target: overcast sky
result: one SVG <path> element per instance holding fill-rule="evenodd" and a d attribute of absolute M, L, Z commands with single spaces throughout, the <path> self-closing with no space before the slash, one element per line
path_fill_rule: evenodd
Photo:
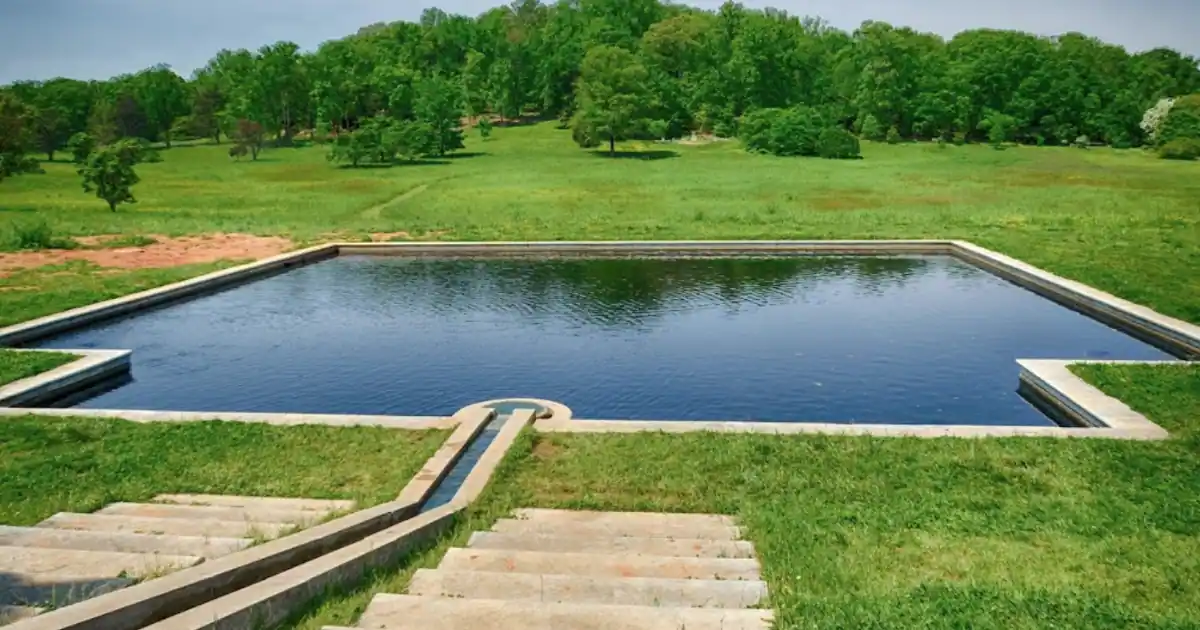
<path fill-rule="evenodd" d="M 18 80 L 64 76 L 82 79 L 104 78 L 165 62 L 186 77 L 221 48 L 254 48 L 280 40 L 294 41 L 307 51 L 327 40 L 342 37 L 372 23 L 416 19 L 425 7 L 437 6 L 448 12 L 475 15 L 500 4 L 499 0 L 0 0 L 0 84 Z M 1139 51 L 1163 45 L 1200 57 L 1200 0 L 744 0 L 745 5 L 755 7 L 773 6 L 799 15 L 818 15 L 837 27 L 850 30 L 868 18 L 951 36 L 964 29 L 982 27 L 1019 29 L 1044 34 L 1078 31 Z M 721 5 L 723 0 L 692 0 L 689 4 L 711 9 Z"/>

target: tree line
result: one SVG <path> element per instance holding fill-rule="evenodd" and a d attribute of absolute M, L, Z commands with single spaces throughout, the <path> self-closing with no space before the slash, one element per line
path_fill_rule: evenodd
<path fill-rule="evenodd" d="M 79 132 L 87 132 L 99 146 L 130 137 L 167 143 L 180 137 L 236 140 L 234 153 L 257 152 L 265 136 L 285 145 L 302 133 L 333 138 L 332 158 L 353 163 L 444 153 L 461 147 L 461 119 L 488 115 L 507 122 L 531 113 L 559 118 L 585 147 L 632 137 L 673 138 L 696 132 L 736 137 L 744 127 L 802 129 L 812 141 L 792 151 L 821 153 L 816 141 L 824 134 L 845 153 L 851 141 L 829 129 L 842 129 L 867 139 L 935 139 L 964 142 L 996 140 L 1034 144 L 1069 144 L 1084 139 L 1125 148 L 1153 141 L 1142 120 L 1160 100 L 1200 92 L 1198 60 L 1165 47 L 1136 54 L 1077 32 L 1049 38 L 1018 31 L 976 29 L 949 38 L 871 20 L 849 33 L 819 20 L 772 9 L 752 10 L 730 1 L 713 12 L 651 0 L 518 0 L 473 18 L 428 8 L 417 22 L 379 23 L 305 53 L 291 41 L 272 44 L 256 50 L 222 50 L 186 80 L 164 65 L 100 82 L 62 78 L 10 84 L 0 91 L 22 105 L 29 144 L 52 158 Z"/>

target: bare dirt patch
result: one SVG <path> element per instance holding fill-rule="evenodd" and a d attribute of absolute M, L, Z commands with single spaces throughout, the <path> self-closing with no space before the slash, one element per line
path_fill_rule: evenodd
<path fill-rule="evenodd" d="M 386 242 L 406 240 L 430 240 L 439 238 L 449 233 L 449 231 L 443 230 L 437 230 L 420 234 L 415 234 L 405 231 L 371 233 L 371 239 L 375 242 Z"/>
<path fill-rule="evenodd" d="M 817 210 L 847 210 L 870 209 L 878 208 L 884 205 L 882 200 L 877 197 L 852 194 L 838 194 L 816 197 L 808 203 Z"/>
<path fill-rule="evenodd" d="M 160 235 L 151 235 L 155 242 L 146 246 L 82 250 L 47 250 L 0 254 L 0 271 L 61 264 L 73 261 L 86 261 L 102 267 L 125 269 L 157 268 L 231 260 L 261 259 L 285 252 L 294 245 L 289 239 L 278 237 L 267 237 L 243 234 L 214 234 L 173 238 Z M 120 238 L 100 236 L 77 239 L 83 243 L 102 243 L 105 239 Z"/>
<path fill-rule="evenodd" d="M 400 240 L 412 240 L 413 236 L 408 231 L 399 231 L 395 232 L 381 232 L 373 233 L 370 235 L 372 242 L 386 242 Z"/>
<path fill-rule="evenodd" d="M 555 459 L 560 455 L 561 449 L 558 445 L 544 438 L 540 438 L 536 440 L 532 450 L 532 454 L 534 458 L 543 461 Z"/>

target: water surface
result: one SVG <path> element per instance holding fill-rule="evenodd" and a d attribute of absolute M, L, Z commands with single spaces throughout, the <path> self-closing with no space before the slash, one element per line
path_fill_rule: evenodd
<path fill-rule="evenodd" d="M 448 414 L 472 402 L 511 396 L 547 398 L 567 404 L 581 418 L 632 419 L 692 419 L 1030 425 L 1051 423 L 1017 394 L 1018 358 L 1168 359 L 1161 351 L 965 263 L 946 257 L 807 257 L 715 259 L 527 260 L 441 260 L 376 257 L 342 257 L 175 305 L 53 338 L 41 348 L 132 348 L 134 381 L 78 404 L 90 408 L 388 414 Z"/>

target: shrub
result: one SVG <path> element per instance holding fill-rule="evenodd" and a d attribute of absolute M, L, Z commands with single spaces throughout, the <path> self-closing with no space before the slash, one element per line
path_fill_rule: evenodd
<path fill-rule="evenodd" d="M 804 107 L 798 107 L 782 111 L 772 124 L 769 150 L 775 155 L 784 156 L 808 156 L 817 155 L 817 146 L 821 131 L 825 126 L 820 114 L 814 110 Z"/>
<path fill-rule="evenodd" d="M 1158 151 L 1159 156 L 1164 159 L 1181 160 L 1194 160 L 1200 158 L 1200 138 L 1179 138 L 1164 144 Z"/>
<path fill-rule="evenodd" d="M 824 125 L 821 115 L 814 110 L 806 107 L 798 107 L 790 109 L 767 109 L 757 110 L 743 117 L 739 127 L 739 134 L 748 151 L 769 153 L 780 156 L 809 156 L 818 155 L 817 147 L 819 138 Z"/>
<path fill-rule="evenodd" d="M 314 143 L 321 145 L 326 144 L 330 139 L 332 135 L 332 126 L 328 121 L 319 119 L 311 133 L 311 138 Z"/>
<path fill-rule="evenodd" d="M 349 163 L 353 168 L 367 163 L 387 165 L 393 163 L 398 155 L 409 161 L 415 161 L 437 149 L 436 131 L 428 123 L 395 120 L 386 116 L 380 115 L 363 121 L 357 130 L 339 135 L 328 156 L 330 161 Z"/>
<path fill-rule="evenodd" d="M 77 164 L 83 164 L 96 146 L 96 141 L 91 135 L 85 132 L 77 132 L 70 137 L 67 144 L 67 149 L 71 152 L 73 161 Z"/>
<path fill-rule="evenodd" d="M 821 157 L 829 159 L 856 159 L 861 157 L 861 151 L 859 139 L 842 127 L 829 127 L 822 131 L 817 142 L 817 152 Z"/>
<path fill-rule="evenodd" d="M 1200 94 L 1194 94 L 1176 99 L 1162 123 L 1156 138 L 1160 146 L 1179 139 L 1200 139 Z"/>
<path fill-rule="evenodd" d="M 0 249 L 10 250 L 72 249 L 78 246 L 77 242 L 72 239 L 55 236 L 51 227 L 44 221 L 34 221 L 30 222 L 14 222 L 0 236 Z"/>
<path fill-rule="evenodd" d="M 897 144 L 901 142 L 902 138 L 897 127 L 893 126 L 888 131 L 886 136 L 886 140 L 888 144 Z"/>
<path fill-rule="evenodd" d="M 739 135 L 746 149 L 753 152 L 769 152 L 771 129 L 775 119 L 780 115 L 781 109 L 759 109 L 742 116 L 739 127 Z"/>
<path fill-rule="evenodd" d="M 328 154 L 329 161 L 349 163 L 353 167 L 357 167 L 361 163 L 370 161 L 378 147 L 378 141 L 366 130 L 360 128 L 348 133 L 340 134 Z"/>
<path fill-rule="evenodd" d="M 988 132 L 988 138 L 989 142 L 995 149 L 1002 149 L 1004 144 L 1011 141 L 1016 125 L 1016 120 L 1012 117 L 997 111 L 990 111 L 985 119 L 980 123 L 979 128 Z"/>
<path fill-rule="evenodd" d="M 102 147 L 93 152 L 78 171 L 83 178 L 83 187 L 85 192 L 93 192 L 107 203 L 111 211 L 116 211 L 119 204 L 137 202 L 130 189 L 141 180 L 132 167 L 147 159 L 147 150 L 144 144 L 135 140 L 125 139 L 114 144 Z"/>
<path fill-rule="evenodd" d="M 1151 143 L 1156 143 L 1163 123 L 1167 117 L 1174 104 L 1174 99 L 1169 98 L 1165 98 L 1158 101 L 1155 105 L 1145 112 L 1140 127 L 1145 133 Z"/>
<path fill-rule="evenodd" d="M 136 141 L 136 146 L 132 145 L 127 145 L 124 150 L 130 153 L 134 163 L 158 163 L 163 161 L 160 152 L 154 148 L 151 142 L 139 137 Z"/>
<path fill-rule="evenodd" d="M 236 123 L 236 127 L 232 135 L 234 140 L 237 144 L 245 147 L 247 152 L 251 155 L 252 160 L 256 160 L 265 143 L 266 135 L 263 125 L 255 121 L 244 119 L 238 119 Z"/>
<path fill-rule="evenodd" d="M 874 115 L 869 114 L 863 118 L 860 130 L 861 136 L 865 139 L 873 141 L 880 141 L 885 139 L 885 130 Z"/>

